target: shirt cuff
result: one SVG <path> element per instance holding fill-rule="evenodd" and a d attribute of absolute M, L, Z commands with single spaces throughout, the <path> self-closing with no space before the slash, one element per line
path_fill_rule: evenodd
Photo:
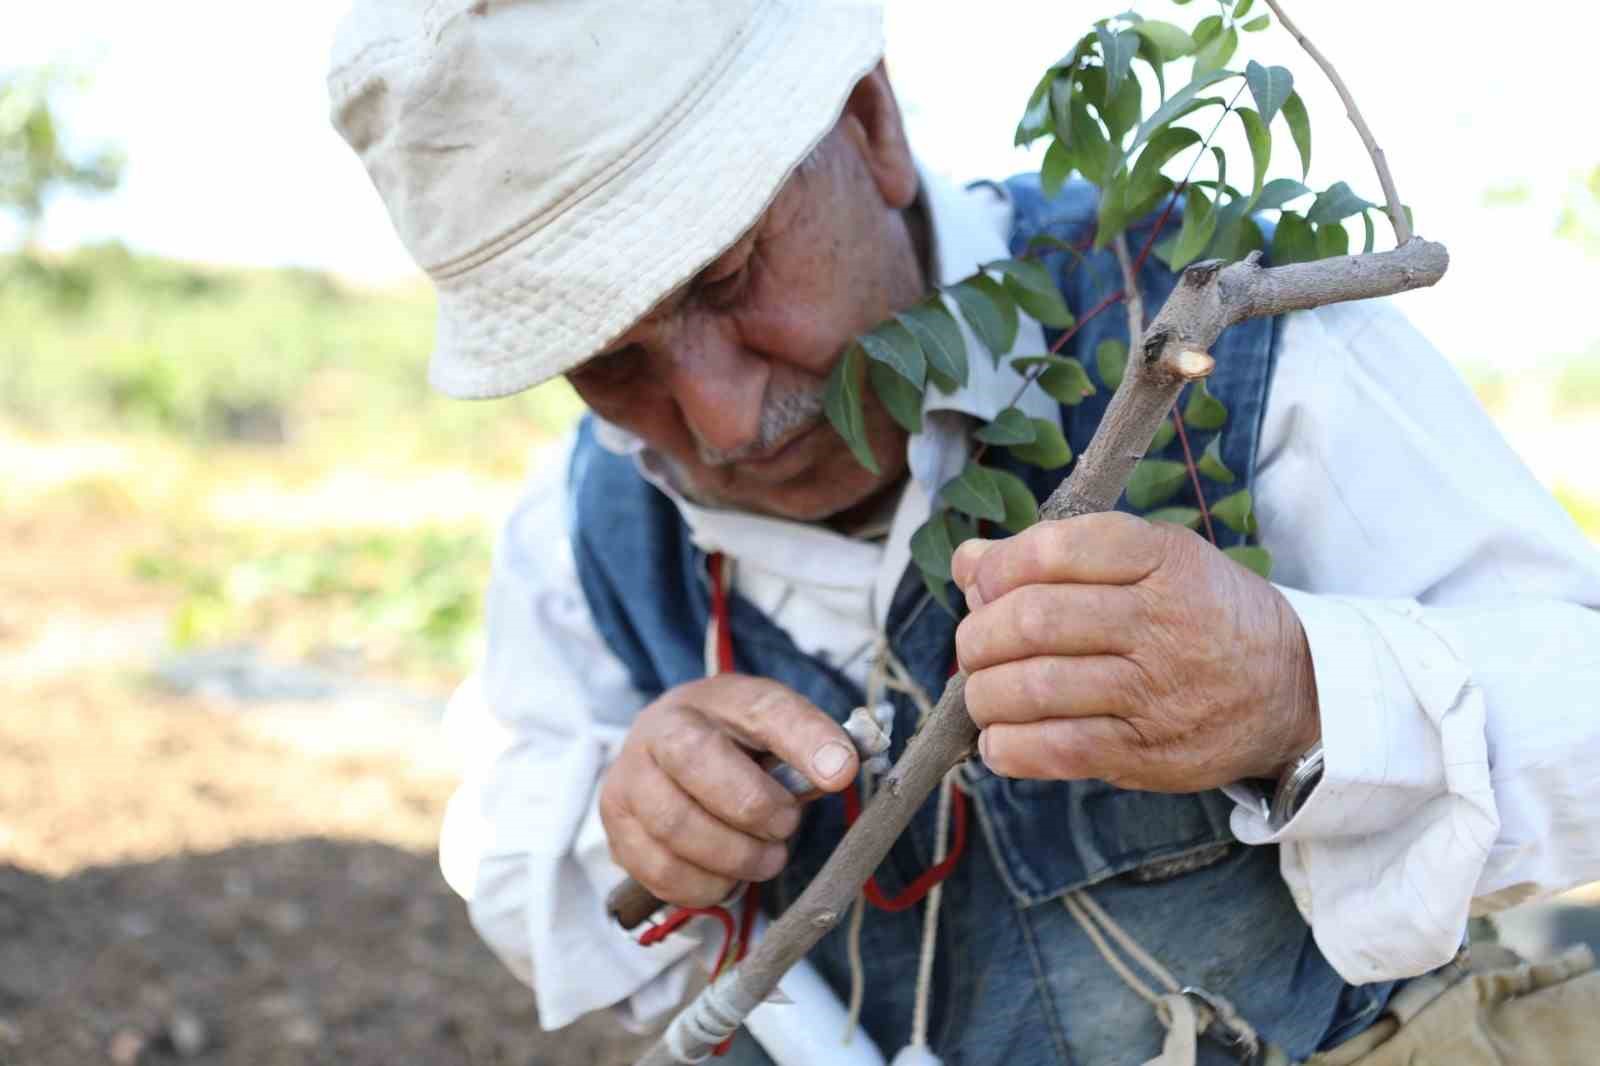
<path fill-rule="evenodd" d="M 1413 601 L 1350 601 L 1279 587 L 1302 623 L 1309 644 L 1316 679 L 1324 756 L 1323 777 L 1288 823 L 1273 833 L 1259 804 L 1239 789 L 1227 790 L 1239 804 L 1231 819 L 1236 837 L 1250 845 L 1371 835 L 1396 827 L 1446 788 L 1439 721 L 1466 682 L 1466 668 L 1440 638 L 1420 622 L 1420 609 Z"/>

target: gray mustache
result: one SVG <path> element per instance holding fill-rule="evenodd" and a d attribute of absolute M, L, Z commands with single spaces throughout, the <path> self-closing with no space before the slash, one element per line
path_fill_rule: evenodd
<path fill-rule="evenodd" d="M 729 450 L 716 449 L 697 439 L 696 446 L 700 461 L 705 465 L 715 467 L 741 462 L 769 451 L 796 430 L 816 422 L 823 412 L 824 398 L 823 389 L 813 391 L 792 392 L 765 402 L 761 413 L 756 440 L 737 449 Z"/>

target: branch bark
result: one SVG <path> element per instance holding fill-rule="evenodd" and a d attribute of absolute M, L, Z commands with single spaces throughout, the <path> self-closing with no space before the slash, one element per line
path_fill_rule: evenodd
<path fill-rule="evenodd" d="M 1273 268 L 1261 267 L 1258 253 L 1231 265 L 1209 260 L 1189 267 L 1129 358 L 1123 380 L 1091 442 L 1068 477 L 1040 508 L 1043 519 L 1058 519 L 1111 509 L 1185 383 L 1208 374 L 1215 364 L 1208 350 L 1225 327 L 1250 318 L 1397 293 L 1437 283 L 1449 265 L 1445 247 L 1415 238 L 1392 252 L 1334 258 Z M 675 1019 L 664 1035 L 639 1062 L 639 1066 L 665 1066 L 699 1061 L 771 994 L 781 977 L 845 916 L 854 899 L 926 798 L 949 770 L 971 755 L 978 735 L 964 702 L 965 674 L 957 673 L 860 818 L 801 896 L 775 921 L 744 962 L 710 986 Z M 1125 260 L 1126 246 L 1119 243 L 1119 260 Z"/>

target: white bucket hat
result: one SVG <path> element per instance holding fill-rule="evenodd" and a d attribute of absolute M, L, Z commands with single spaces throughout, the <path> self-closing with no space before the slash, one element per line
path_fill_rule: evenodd
<path fill-rule="evenodd" d="M 429 380 L 442 392 L 462 399 L 509 395 L 560 374 L 600 351 L 740 238 L 760 217 L 790 173 L 831 128 L 855 84 L 875 65 L 883 50 L 881 2 L 871 0 L 357 0 L 335 39 L 329 82 L 333 122 L 364 162 L 404 243 L 438 289 L 440 318 Z"/>

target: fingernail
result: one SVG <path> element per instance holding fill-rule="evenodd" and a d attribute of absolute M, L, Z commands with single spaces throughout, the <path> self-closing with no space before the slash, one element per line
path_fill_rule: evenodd
<path fill-rule="evenodd" d="M 813 767 L 818 774 L 824 778 L 832 778 L 847 764 L 850 755 L 849 751 L 842 743 L 830 742 L 817 751 L 813 758 Z"/>
<path fill-rule="evenodd" d="M 969 611 L 975 611 L 982 607 L 984 603 L 981 592 L 976 581 L 967 586 L 963 591 Z"/>
<path fill-rule="evenodd" d="M 988 758 L 989 736 L 986 729 L 980 732 L 978 746 L 980 757 L 986 766 L 988 765 Z"/>

